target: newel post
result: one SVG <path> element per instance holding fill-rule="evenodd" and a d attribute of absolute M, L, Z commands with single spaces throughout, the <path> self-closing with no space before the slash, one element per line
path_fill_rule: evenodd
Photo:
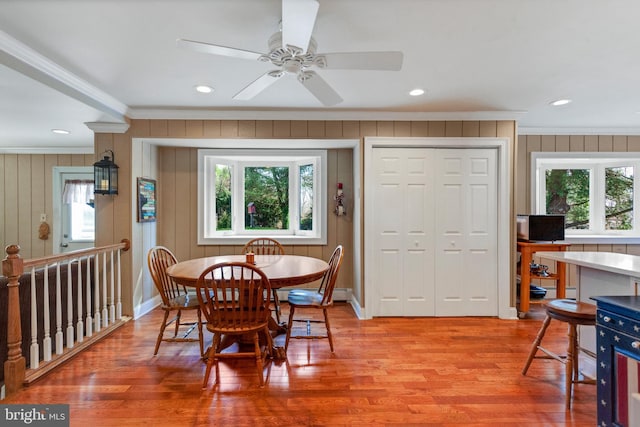
<path fill-rule="evenodd" d="M 9 245 L 5 249 L 7 255 L 2 262 L 2 267 L 3 275 L 8 278 L 8 301 L 7 334 L 8 357 L 4 364 L 4 378 L 6 395 L 9 396 L 21 389 L 25 378 L 26 362 L 21 352 L 22 337 L 20 315 L 19 286 L 19 278 L 23 272 L 24 262 L 19 254 L 20 248 L 18 245 Z"/>

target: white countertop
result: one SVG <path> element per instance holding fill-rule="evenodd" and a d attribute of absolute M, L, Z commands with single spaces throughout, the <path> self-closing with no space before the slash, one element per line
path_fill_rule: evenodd
<path fill-rule="evenodd" d="M 574 252 L 570 251 L 562 252 L 551 252 L 541 251 L 534 254 L 543 258 L 591 268 L 620 274 L 640 277 L 640 256 L 626 254 L 607 252 Z"/>

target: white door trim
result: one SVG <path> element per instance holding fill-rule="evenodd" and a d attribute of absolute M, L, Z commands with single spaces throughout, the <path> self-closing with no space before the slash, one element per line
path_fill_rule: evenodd
<path fill-rule="evenodd" d="M 373 149 L 379 147 L 390 147 L 400 149 L 404 147 L 445 148 L 498 148 L 498 154 L 498 263 L 498 316 L 503 319 L 518 319 L 516 307 L 511 306 L 510 277 L 510 226 L 511 222 L 509 197 L 510 187 L 508 168 L 510 155 L 509 138 L 485 138 L 481 137 L 461 138 L 386 137 L 364 137 L 364 233 L 363 237 L 364 257 L 364 282 L 365 305 L 361 310 L 361 318 L 369 319 L 377 315 L 373 310 L 375 298 L 375 290 L 371 288 L 371 281 L 367 279 L 372 276 L 372 268 L 374 256 L 372 249 L 373 245 L 367 243 L 366 239 L 374 235 L 372 213 L 375 208 L 373 197 L 373 178 L 372 157 Z"/>

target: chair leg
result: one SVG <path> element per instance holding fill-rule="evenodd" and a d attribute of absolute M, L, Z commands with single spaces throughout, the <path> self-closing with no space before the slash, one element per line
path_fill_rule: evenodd
<path fill-rule="evenodd" d="M 281 312 L 280 304 L 279 299 L 277 292 L 277 289 L 272 289 L 273 298 L 274 302 L 276 318 L 277 323 L 280 324 Z"/>
<path fill-rule="evenodd" d="M 258 374 L 260 385 L 260 387 L 264 387 L 263 368 L 262 354 L 259 341 L 259 335 L 256 331 L 253 335 L 254 348 L 256 355 L 256 363 Z"/>
<path fill-rule="evenodd" d="M 333 353 L 334 352 L 334 348 L 332 336 L 330 326 L 328 314 L 326 307 L 325 309 L 324 307 L 323 311 L 328 340 L 329 340 L 331 352 Z"/>
<path fill-rule="evenodd" d="M 178 310 L 177 313 L 175 321 L 175 332 L 174 337 L 177 337 L 179 332 L 180 323 L 181 315 L 181 310 Z"/>
<path fill-rule="evenodd" d="M 164 332 L 167 325 L 167 320 L 169 315 L 169 311 L 165 309 L 163 321 L 161 327 L 156 343 L 154 351 L 154 356 L 157 355 L 161 342 L 163 338 Z"/>
<path fill-rule="evenodd" d="M 551 321 L 551 317 L 546 316 L 540 329 L 531 347 L 530 352 L 524 367 L 522 371 L 522 375 L 526 375 L 527 372 L 538 350 L 538 348 L 542 340 Z"/>
<path fill-rule="evenodd" d="M 289 343 L 289 342 L 291 335 L 292 326 L 294 317 L 295 310 L 295 306 L 291 305 L 290 306 L 289 316 L 286 334 L 285 347 L 285 353 L 286 355 Z"/>
<path fill-rule="evenodd" d="M 199 343 L 201 358 L 204 358 L 203 335 L 203 331 L 201 315 L 201 310 L 197 308 L 198 333 L 199 335 Z"/>
<path fill-rule="evenodd" d="M 216 353 L 220 344 L 220 334 L 216 333 L 213 338 L 213 343 L 208 349 L 206 353 L 207 358 L 206 363 L 206 367 L 204 379 L 202 388 L 206 389 L 210 375 L 213 364 L 215 363 L 216 367 L 216 377 L 215 384 L 218 384 L 219 378 L 219 371 Z"/>

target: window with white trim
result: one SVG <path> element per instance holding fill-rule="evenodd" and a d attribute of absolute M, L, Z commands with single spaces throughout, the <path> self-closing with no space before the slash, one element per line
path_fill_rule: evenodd
<path fill-rule="evenodd" d="M 286 244 L 326 244 L 326 151 L 318 150 L 246 150 L 208 149 L 198 151 L 198 180 L 199 190 L 198 213 L 198 228 L 199 244 L 238 244 L 259 236 L 271 236 Z"/>
<path fill-rule="evenodd" d="M 541 214 L 565 214 L 565 233 L 566 237 L 577 236 L 617 236 L 640 237 L 640 225 L 637 213 L 639 207 L 636 195 L 640 189 L 638 180 L 635 180 L 635 171 L 640 170 L 640 153 L 625 153 L 624 157 L 616 153 L 532 153 L 532 190 L 534 213 Z"/>

